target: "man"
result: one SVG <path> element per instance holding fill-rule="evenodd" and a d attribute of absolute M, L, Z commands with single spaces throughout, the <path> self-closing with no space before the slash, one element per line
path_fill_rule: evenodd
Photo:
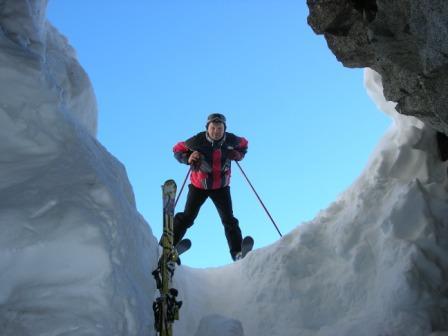
<path fill-rule="evenodd" d="M 224 228 L 232 259 L 236 260 L 241 258 L 241 252 L 242 236 L 238 220 L 234 217 L 230 192 L 231 160 L 239 161 L 243 159 L 248 147 L 248 142 L 245 138 L 226 132 L 226 119 L 224 115 L 217 113 L 213 113 L 207 117 L 206 132 L 201 132 L 185 141 L 177 143 L 173 149 L 175 157 L 179 162 L 192 166 L 191 182 L 184 211 L 176 214 L 174 218 L 174 242 L 175 246 L 183 237 L 188 228 L 192 226 L 202 206 L 209 196 L 217 209 Z"/>

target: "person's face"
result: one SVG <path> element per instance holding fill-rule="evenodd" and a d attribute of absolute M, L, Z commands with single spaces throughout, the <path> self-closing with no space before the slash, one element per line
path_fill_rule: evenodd
<path fill-rule="evenodd" d="M 219 140 L 223 137 L 225 130 L 224 124 L 223 123 L 219 123 L 211 122 L 208 126 L 207 131 L 210 138 L 215 141 Z"/>

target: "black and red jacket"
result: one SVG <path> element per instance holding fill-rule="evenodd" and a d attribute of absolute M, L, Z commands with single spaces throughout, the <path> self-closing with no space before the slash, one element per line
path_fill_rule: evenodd
<path fill-rule="evenodd" d="M 193 168 L 190 179 L 192 184 L 196 187 L 202 189 L 218 189 L 228 186 L 230 182 L 231 170 L 231 161 L 228 156 L 230 152 L 236 150 L 239 154 L 238 161 L 243 158 L 247 151 L 248 146 L 248 142 L 245 138 L 237 136 L 231 133 L 225 132 L 224 137 L 218 141 L 213 141 L 205 131 L 194 136 L 183 142 L 179 142 L 174 146 L 173 150 L 175 158 L 181 163 L 188 164 L 188 159 L 193 151 L 199 151 L 202 155 L 201 160 L 198 167 Z"/>

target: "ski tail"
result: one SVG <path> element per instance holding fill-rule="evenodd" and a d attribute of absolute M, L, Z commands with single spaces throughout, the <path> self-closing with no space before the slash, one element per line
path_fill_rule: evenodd
<path fill-rule="evenodd" d="M 243 258 L 251 251 L 252 251 L 254 244 L 254 239 L 250 236 L 245 236 L 242 243 L 242 248 L 241 252 L 242 254 L 242 258 Z"/>

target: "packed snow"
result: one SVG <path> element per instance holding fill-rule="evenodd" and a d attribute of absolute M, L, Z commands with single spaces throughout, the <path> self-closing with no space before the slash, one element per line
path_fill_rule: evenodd
<path fill-rule="evenodd" d="M 123 166 L 95 138 L 97 124 L 95 96 L 88 77 L 76 59 L 76 53 L 65 38 L 45 19 L 45 1 L 3 1 L 0 35 L 0 192 L 0 334 L 5 336 L 110 335 L 154 335 L 152 300 L 158 294 L 151 273 L 157 262 L 158 245 L 150 227 L 136 210 L 134 196 Z M 175 323 L 175 336 L 298 336 L 447 335 L 448 325 L 447 279 L 448 275 L 448 231 L 447 163 L 440 161 L 433 131 L 415 118 L 398 115 L 394 103 L 384 101 L 380 76 L 371 70 L 365 70 L 365 87 L 379 109 L 391 117 L 392 125 L 381 140 L 360 177 L 326 209 L 319 213 L 314 220 L 304 223 L 272 245 L 254 250 L 243 260 L 220 268 L 198 269 L 181 266 L 176 271 L 174 282 L 183 303 L 180 320 Z"/>

